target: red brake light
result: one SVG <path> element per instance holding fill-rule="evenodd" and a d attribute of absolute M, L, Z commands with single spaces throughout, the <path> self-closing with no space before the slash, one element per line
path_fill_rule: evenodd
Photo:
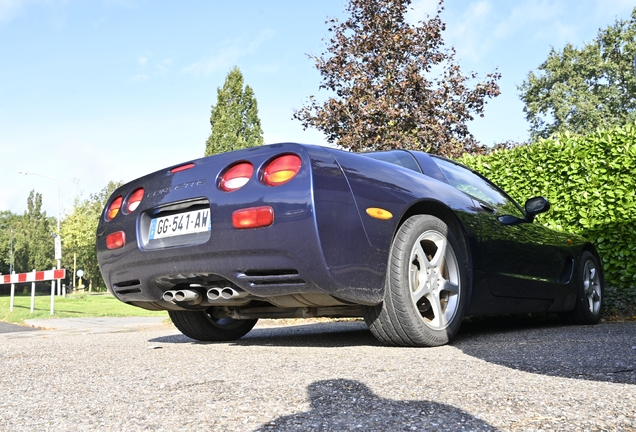
<path fill-rule="evenodd" d="M 106 216 L 106 220 L 109 221 L 113 219 L 118 213 L 121 208 L 122 203 L 123 199 L 121 196 L 119 196 L 113 200 L 109 206 L 107 212 Z"/>
<path fill-rule="evenodd" d="M 273 224 L 274 218 L 274 212 L 272 207 L 268 206 L 263 206 L 261 207 L 256 207 L 238 210 L 232 214 L 232 223 L 235 229 L 243 229 L 265 227 Z"/>
<path fill-rule="evenodd" d="M 247 183 L 253 174 L 254 169 L 251 163 L 245 162 L 241 162 L 231 167 L 222 175 L 219 187 L 226 192 L 231 192 L 239 189 Z"/>
<path fill-rule="evenodd" d="M 281 185 L 289 181 L 295 177 L 299 171 L 302 165 L 302 162 L 299 156 L 292 154 L 287 154 L 278 157 L 271 161 L 266 167 L 263 172 L 262 182 L 270 186 L 276 186 Z"/>
<path fill-rule="evenodd" d="M 195 164 L 193 163 L 188 163 L 171 169 L 170 171 L 172 174 L 190 169 L 190 168 L 194 167 Z"/>
<path fill-rule="evenodd" d="M 125 245 L 125 234 L 122 230 L 114 233 L 109 234 L 106 239 L 106 245 L 109 250 L 121 248 Z"/>
<path fill-rule="evenodd" d="M 133 212 L 139 205 L 143 198 L 144 194 L 144 189 L 142 188 L 138 188 L 128 197 L 127 202 L 126 208 L 126 212 L 129 213 Z"/>

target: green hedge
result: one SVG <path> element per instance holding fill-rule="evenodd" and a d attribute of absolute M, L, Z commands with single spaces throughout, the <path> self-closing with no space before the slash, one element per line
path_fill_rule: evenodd
<path fill-rule="evenodd" d="M 530 197 L 540 195 L 548 198 L 553 208 L 547 213 L 540 216 L 539 221 L 548 227 L 583 235 L 595 245 L 602 259 L 607 284 L 625 292 L 636 286 L 636 126 L 629 125 L 624 127 L 600 131 L 584 136 L 576 136 L 568 134 L 507 150 L 500 150 L 484 156 L 464 156 L 459 161 L 483 174 L 501 187 L 522 204 Z"/>

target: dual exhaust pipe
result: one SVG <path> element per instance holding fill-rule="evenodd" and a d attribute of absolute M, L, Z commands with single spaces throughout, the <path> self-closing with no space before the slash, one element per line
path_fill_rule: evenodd
<path fill-rule="evenodd" d="M 169 290 L 163 293 L 163 301 L 180 303 L 183 302 L 197 304 L 203 301 L 201 294 L 197 291 L 185 289 L 181 290 Z M 244 291 L 239 291 L 230 287 L 216 288 L 210 288 L 207 292 L 207 297 L 210 301 L 221 300 L 227 300 L 244 297 L 248 295 L 248 293 Z"/>

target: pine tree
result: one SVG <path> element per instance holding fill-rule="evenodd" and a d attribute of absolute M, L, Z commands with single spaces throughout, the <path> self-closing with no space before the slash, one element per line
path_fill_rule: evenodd
<path fill-rule="evenodd" d="M 249 85 L 245 86 L 243 76 L 238 67 L 234 67 L 227 76 L 223 87 L 217 89 L 217 104 L 212 106 L 210 120 L 212 131 L 206 143 L 205 156 L 256 146 L 263 144 L 263 134 L 258 116 L 257 102 L 252 89 Z"/>

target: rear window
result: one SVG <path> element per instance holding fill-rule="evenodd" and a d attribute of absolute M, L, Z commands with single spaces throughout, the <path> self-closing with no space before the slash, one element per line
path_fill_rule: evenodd
<path fill-rule="evenodd" d="M 411 170 L 420 173 L 422 173 L 421 169 L 419 165 L 411 154 L 405 151 L 399 150 L 394 150 L 390 151 L 382 152 L 364 153 L 363 155 L 371 158 L 391 163 Z"/>

